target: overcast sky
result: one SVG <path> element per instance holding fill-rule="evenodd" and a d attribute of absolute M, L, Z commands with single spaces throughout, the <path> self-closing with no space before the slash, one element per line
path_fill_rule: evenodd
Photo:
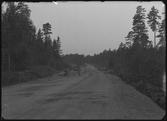
<path fill-rule="evenodd" d="M 146 9 L 146 13 L 148 13 L 153 5 L 159 10 L 159 15 L 162 15 L 163 9 L 163 2 L 146 2 L 142 3 L 138 2 L 67 2 L 63 3 L 61 2 L 57 4 L 51 3 L 27 3 L 31 11 L 31 17 L 37 29 L 42 28 L 42 24 L 49 22 L 52 27 L 52 33 L 51 37 L 56 39 L 59 35 L 62 45 L 63 54 L 68 54 L 72 53 L 75 54 L 75 53 L 87 55 L 92 55 L 95 53 L 97 54 L 101 52 L 105 49 L 112 48 L 110 50 L 117 49 L 120 43 L 125 41 L 125 36 L 127 36 L 128 32 L 132 30 L 132 25 L 133 17 L 136 12 L 136 7 L 140 5 Z M 150 40 L 153 40 L 153 34 L 150 30 L 149 35 Z"/>

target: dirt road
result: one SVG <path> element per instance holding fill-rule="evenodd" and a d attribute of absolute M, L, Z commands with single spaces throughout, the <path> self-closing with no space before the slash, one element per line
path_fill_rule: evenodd
<path fill-rule="evenodd" d="M 8 119 L 161 119 L 165 115 L 165 111 L 157 106 L 151 99 L 145 96 L 137 91 L 132 87 L 126 84 L 120 79 L 116 76 L 105 74 L 99 71 L 92 66 L 89 65 L 86 69 L 87 70 L 86 74 L 81 73 L 81 76 L 76 75 L 74 76 L 63 77 L 55 76 L 45 79 L 37 81 L 25 83 L 7 87 L 2 88 L 2 104 L 1 102 L 2 110 L 2 114 L 3 118 Z"/>

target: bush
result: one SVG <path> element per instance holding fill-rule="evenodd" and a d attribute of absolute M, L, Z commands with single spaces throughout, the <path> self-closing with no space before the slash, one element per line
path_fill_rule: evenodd
<path fill-rule="evenodd" d="M 56 71 L 57 73 L 57 70 L 55 70 L 50 67 L 46 66 L 42 66 L 38 67 L 29 67 L 29 70 L 28 70 L 21 72 L 21 74 L 20 76 L 20 72 L 2 72 L 1 81 L 2 79 L 1 84 L 2 86 L 6 86 L 13 85 L 19 83 L 30 81 L 40 78 L 42 78 L 53 75 Z"/>
<path fill-rule="evenodd" d="M 157 86 L 151 85 L 153 84 L 148 84 L 147 87 L 147 91 L 146 92 L 148 97 L 149 97 L 155 102 L 162 108 L 165 110 L 167 109 L 165 108 L 166 106 L 165 107 L 166 103 L 166 99 L 165 101 L 166 98 L 165 93 L 162 88 L 161 88 Z"/>
<path fill-rule="evenodd" d="M 1 85 L 3 86 L 7 86 L 12 85 L 18 83 L 19 83 L 19 81 L 20 77 L 19 79 L 20 75 L 19 72 L 2 72 L 1 81 Z"/>
<path fill-rule="evenodd" d="M 30 73 L 40 78 L 41 78 L 52 75 L 54 71 L 55 70 L 50 67 L 46 66 L 41 66 L 39 67 L 31 67 Z"/>

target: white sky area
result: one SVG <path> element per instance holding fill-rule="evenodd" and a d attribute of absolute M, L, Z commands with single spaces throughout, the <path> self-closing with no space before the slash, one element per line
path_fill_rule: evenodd
<path fill-rule="evenodd" d="M 71 54 L 69 53 L 75 54 L 75 53 L 87 55 L 92 55 L 97 54 L 101 52 L 106 49 L 107 51 L 110 47 L 112 49 L 118 49 L 120 43 L 125 41 L 125 37 L 127 36 L 128 32 L 132 30 L 132 24 L 133 18 L 136 12 L 136 7 L 140 5 L 146 9 L 146 13 L 147 15 L 153 6 L 159 10 L 159 15 L 161 15 L 163 20 L 162 12 L 164 12 L 163 2 L 104 2 L 57 2 L 58 4 L 46 2 L 35 3 L 29 2 L 27 4 L 31 10 L 31 18 L 38 31 L 38 29 L 43 27 L 43 24 L 49 22 L 52 26 L 51 30 L 53 34 L 51 36 L 52 39 L 57 39 L 57 36 L 59 36 L 61 41 L 61 49 L 63 50 L 63 54 Z M 149 36 L 150 40 L 153 40 L 153 33 L 149 28 Z"/>

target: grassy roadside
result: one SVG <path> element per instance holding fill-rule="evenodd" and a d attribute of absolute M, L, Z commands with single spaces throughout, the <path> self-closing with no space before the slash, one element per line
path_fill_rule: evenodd
<path fill-rule="evenodd" d="M 136 83 L 129 81 L 131 78 L 132 77 L 125 73 L 124 74 L 120 73 L 119 74 L 114 72 L 113 70 L 111 71 L 112 70 L 99 69 L 100 71 L 104 71 L 104 73 L 107 73 L 118 76 L 119 77 L 127 84 L 132 86 L 138 91 L 150 98 L 152 100 L 160 107 L 166 111 L 166 94 L 163 90 L 163 89 L 159 87 L 152 84 L 146 84 L 146 85 L 141 82 L 141 81 L 137 83 Z"/>
<path fill-rule="evenodd" d="M 134 87 L 135 87 L 135 89 L 148 97 L 152 100 L 160 107 L 166 111 L 166 95 L 162 88 L 159 87 L 152 84 L 145 84 L 142 82 L 141 81 L 137 83 L 128 82 L 127 80 L 129 79 L 128 76 L 124 75 L 118 75 L 124 82 Z"/>
<path fill-rule="evenodd" d="M 1 86 L 3 87 L 13 85 L 20 83 L 22 83 L 26 82 L 31 81 L 42 78 L 47 77 L 59 72 L 59 71 L 56 70 L 50 67 L 46 66 L 40 66 L 38 67 L 32 67 L 25 71 L 19 72 L 1 72 Z"/>

